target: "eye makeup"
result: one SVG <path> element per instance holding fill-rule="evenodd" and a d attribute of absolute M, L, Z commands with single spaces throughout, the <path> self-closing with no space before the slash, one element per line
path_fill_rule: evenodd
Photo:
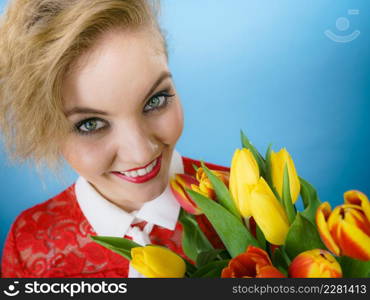
<path fill-rule="evenodd" d="M 74 130 L 77 134 L 82 135 L 90 135 L 98 133 L 109 128 L 110 127 L 109 122 L 103 119 L 96 117 L 91 117 L 82 120 L 74 124 Z M 159 92 L 151 97 L 145 104 L 143 110 L 143 115 L 148 115 L 155 112 L 160 111 L 164 109 L 168 106 L 175 94 L 170 94 L 168 89 Z"/>
<path fill-rule="evenodd" d="M 76 123 L 74 126 L 75 130 L 78 134 L 85 135 L 86 135 L 99 132 L 108 128 L 110 124 L 106 121 L 100 118 L 94 117 L 91 118 L 85 119 Z"/>

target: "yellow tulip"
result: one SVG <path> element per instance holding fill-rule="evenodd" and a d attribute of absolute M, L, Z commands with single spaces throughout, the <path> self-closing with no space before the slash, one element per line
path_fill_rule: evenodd
<path fill-rule="evenodd" d="M 149 245 L 144 247 L 135 247 L 131 249 L 131 257 L 132 255 L 131 265 L 139 272 L 143 275 L 149 278 L 183 278 L 186 270 L 186 266 L 184 260 L 179 256 L 170 250 L 166 248 L 159 246 Z"/>
<path fill-rule="evenodd" d="M 259 177 L 259 168 L 257 163 L 252 153 L 249 149 L 244 148 L 242 149 L 237 149 L 234 154 L 232 159 L 230 172 L 230 176 L 229 187 L 234 200 L 236 205 L 240 212 L 243 217 L 249 217 L 251 213 L 248 202 L 250 197 L 250 187 L 258 183 Z"/>
<path fill-rule="evenodd" d="M 294 163 L 290 155 L 287 150 L 284 148 L 277 152 L 271 151 L 271 157 L 270 155 L 271 163 L 271 174 L 273 186 L 275 187 L 280 197 L 282 197 L 283 185 L 283 179 L 285 164 L 288 168 L 289 179 L 290 183 L 290 191 L 292 202 L 295 203 L 298 198 L 300 191 L 300 183 L 295 167 Z"/>
<path fill-rule="evenodd" d="M 256 185 L 251 188 L 250 195 L 250 200 L 249 202 L 251 213 L 255 221 L 262 231 L 269 242 L 276 245 L 283 245 L 289 230 L 289 221 L 284 209 L 274 194 L 265 180 L 261 177 Z"/>
<path fill-rule="evenodd" d="M 213 188 L 213 186 L 210 180 L 202 167 L 198 167 L 196 174 L 196 178 L 199 183 L 200 184 L 191 184 L 191 189 L 203 195 L 208 198 L 216 200 L 216 194 Z M 229 181 L 229 172 L 225 171 L 211 170 L 210 171 L 216 176 L 228 187 Z"/>

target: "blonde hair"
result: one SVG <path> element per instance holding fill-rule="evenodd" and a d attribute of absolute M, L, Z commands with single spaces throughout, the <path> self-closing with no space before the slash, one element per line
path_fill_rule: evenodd
<path fill-rule="evenodd" d="M 38 165 L 44 163 L 53 168 L 59 166 L 61 161 L 60 144 L 71 129 L 71 125 L 67 120 L 62 110 L 61 86 L 64 76 L 75 59 L 92 46 L 100 34 L 111 29 L 117 28 L 137 29 L 147 25 L 157 33 L 166 49 L 165 42 L 156 20 L 158 4 L 148 0 L 12 0 L 1 20 L 0 27 L 0 125 L 10 158 L 20 161 L 31 159 Z"/>

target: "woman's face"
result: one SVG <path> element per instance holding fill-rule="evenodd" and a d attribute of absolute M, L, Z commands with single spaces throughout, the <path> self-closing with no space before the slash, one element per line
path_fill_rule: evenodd
<path fill-rule="evenodd" d="M 139 209 L 144 202 L 151 200 L 163 192 L 168 183 L 170 160 L 176 143 L 182 132 L 183 126 L 183 117 L 181 105 L 172 80 L 163 46 L 157 36 L 151 30 L 129 31 L 118 31 L 106 32 L 91 50 L 79 57 L 66 77 L 63 86 L 63 102 L 65 114 L 75 128 L 63 144 L 62 151 L 67 162 L 82 176 L 87 180 L 106 198 L 128 211 Z"/>

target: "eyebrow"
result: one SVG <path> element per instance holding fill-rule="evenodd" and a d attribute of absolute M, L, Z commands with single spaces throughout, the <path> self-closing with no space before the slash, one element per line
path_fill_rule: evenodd
<path fill-rule="evenodd" d="M 68 117 L 75 114 L 91 114 L 108 115 L 108 113 L 104 111 L 94 109 L 86 107 L 75 107 L 70 110 L 66 112 L 66 116 Z M 146 95 L 143 101 L 144 103 L 149 97 L 155 90 L 164 80 L 168 78 L 172 78 L 172 74 L 167 71 L 163 71 L 158 78 L 154 83 L 147 94 Z"/>

